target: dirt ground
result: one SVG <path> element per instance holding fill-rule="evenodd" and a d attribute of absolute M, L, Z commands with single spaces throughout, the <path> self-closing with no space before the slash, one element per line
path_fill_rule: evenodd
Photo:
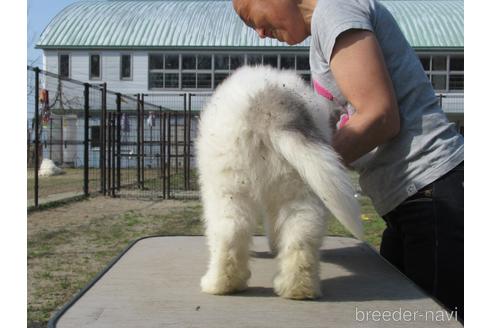
<path fill-rule="evenodd" d="M 77 225 L 93 219 L 108 216 L 116 216 L 130 211 L 134 211 L 144 215 L 161 215 L 166 213 L 170 210 L 174 210 L 200 204 L 200 201 L 188 201 L 162 200 L 154 201 L 134 199 L 125 199 L 105 197 L 92 197 L 83 201 L 79 201 L 51 209 L 33 212 L 28 215 L 28 236 L 35 234 L 42 230 L 60 228 L 69 225 Z"/>

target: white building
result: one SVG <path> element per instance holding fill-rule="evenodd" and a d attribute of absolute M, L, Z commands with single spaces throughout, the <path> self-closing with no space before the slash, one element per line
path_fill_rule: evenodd
<path fill-rule="evenodd" d="M 293 47 L 273 39 L 261 39 L 237 17 L 229 0 L 109 1 L 81 1 L 66 7 L 51 21 L 42 34 L 36 46 L 44 51 L 44 69 L 78 80 L 92 82 L 108 82 L 108 89 L 131 94 L 142 92 L 212 91 L 232 70 L 245 63 L 262 63 L 282 68 L 295 69 L 309 80 L 308 49 L 310 38 Z M 462 94 L 464 84 L 463 59 L 464 49 L 463 0 L 381 0 L 383 4 L 392 12 L 406 37 L 419 56 L 435 88 L 436 93 L 451 94 Z"/>

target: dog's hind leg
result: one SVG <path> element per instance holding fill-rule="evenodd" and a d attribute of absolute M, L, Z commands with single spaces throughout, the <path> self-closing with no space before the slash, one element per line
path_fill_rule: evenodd
<path fill-rule="evenodd" d="M 279 234 L 278 247 L 279 271 L 274 280 L 274 289 L 277 294 L 285 298 L 296 299 L 312 299 L 321 296 L 319 277 L 319 251 L 325 230 L 326 210 L 318 199 L 307 190 L 293 200 L 286 203 L 281 209 L 278 216 Z"/>
<path fill-rule="evenodd" d="M 210 253 L 208 272 L 201 278 L 201 287 L 203 292 L 214 294 L 227 294 L 246 289 L 250 271 L 248 267 L 249 253 L 249 246 L 251 239 L 253 223 L 256 219 L 255 207 L 250 199 L 241 194 L 235 193 L 227 193 L 220 195 L 212 193 L 204 193 L 203 201 L 205 209 L 206 232 Z"/>

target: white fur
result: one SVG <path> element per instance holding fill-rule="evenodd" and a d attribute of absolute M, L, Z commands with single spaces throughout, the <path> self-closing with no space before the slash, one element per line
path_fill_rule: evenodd
<path fill-rule="evenodd" d="M 274 290 L 280 296 L 294 299 L 315 298 L 321 295 L 319 279 L 319 249 L 324 235 L 327 207 L 357 238 L 362 236 L 359 207 L 349 178 L 335 151 L 330 147 L 331 131 L 329 122 L 331 112 L 319 104 L 310 87 L 293 72 L 281 71 L 263 67 L 245 67 L 238 70 L 220 85 L 201 114 L 197 144 L 198 164 L 206 230 L 210 252 L 209 269 L 201 281 L 202 291 L 214 294 L 226 294 L 245 289 L 250 275 L 248 264 L 251 236 L 258 218 L 263 218 L 271 247 L 279 260 L 279 271 L 274 280 Z"/>
<path fill-rule="evenodd" d="M 54 162 L 51 159 L 45 158 L 42 161 L 38 174 L 40 176 L 51 176 L 63 174 L 64 172 L 61 168 L 57 167 Z"/>

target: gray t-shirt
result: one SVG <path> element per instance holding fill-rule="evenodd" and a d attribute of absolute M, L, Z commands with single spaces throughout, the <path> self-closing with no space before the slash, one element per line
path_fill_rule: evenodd
<path fill-rule="evenodd" d="M 420 189 L 442 176 L 464 160 L 464 139 L 448 121 L 439 105 L 431 84 L 425 73 L 417 56 L 406 40 L 393 17 L 382 4 L 374 0 L 318 0 L 312 17 L 311 28 L 312 39 L 310 49 L 310 61 L 313 85 L 318 94 L 333 101 L 344 108 L 351 108 L 337 86 L 330 69 L 329 59 L 337 36 L 348 29 L 360 29 L 372 31 L 379 42 L 393 85 L 399 106 L 401 128 L 397 136 L 364 156 L 362 161 L 355 167 L 360 175 L 360 184 L 363 192 L 370 196 L 377 211 L 381 215 L 386 214 Z"/>

